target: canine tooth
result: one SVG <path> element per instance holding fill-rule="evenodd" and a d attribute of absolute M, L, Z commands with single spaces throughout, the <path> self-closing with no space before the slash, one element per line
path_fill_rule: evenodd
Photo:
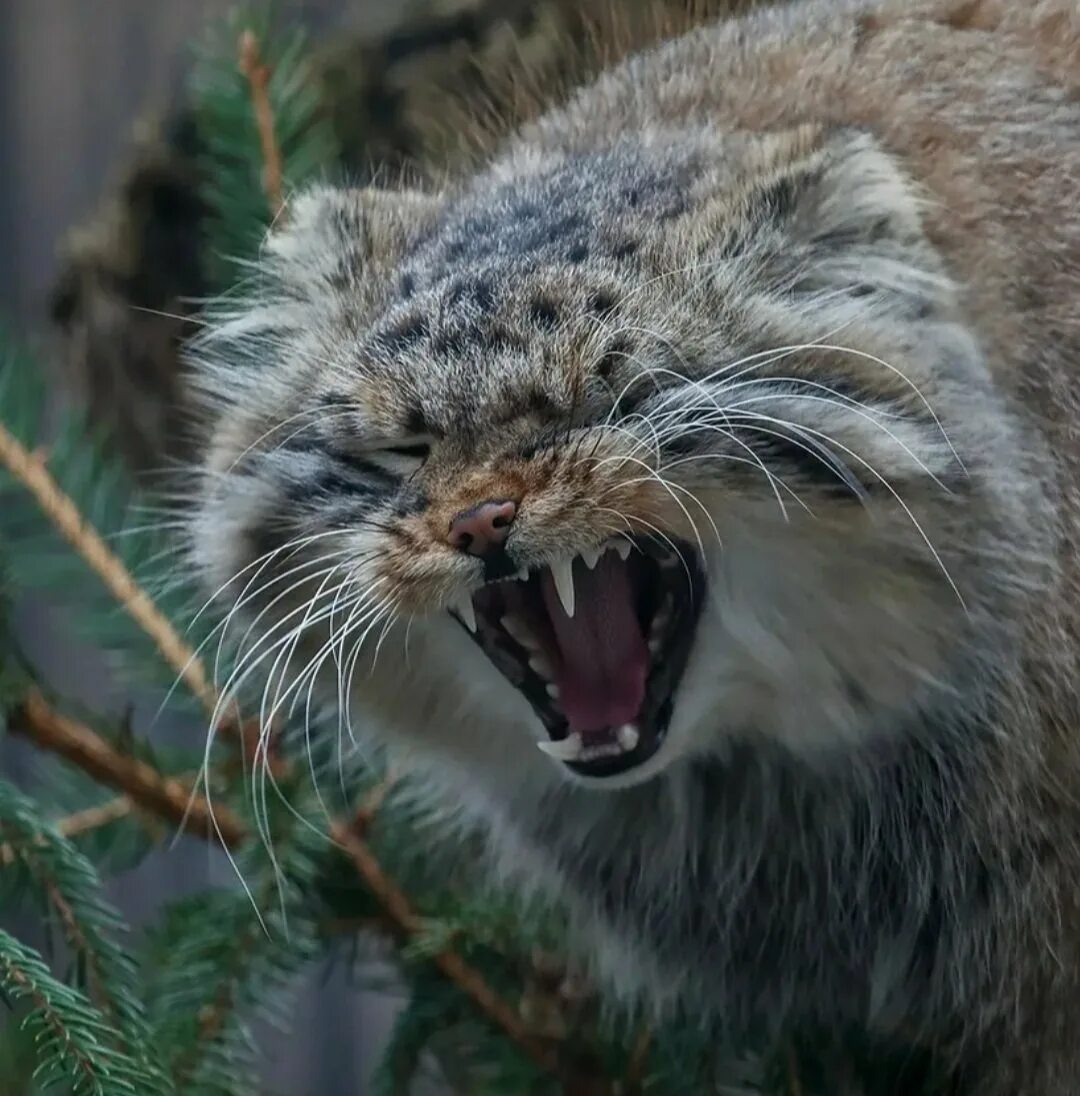
<path fill-rule="evenodd" d="M 629 540 L 623 539 L 617 539 L 614 543 L 614 547 L 623 561 L 627 560 L 630 554 L 632 546 Z"/>
<path fill-rule="evenodd" d="M 572 559 L 563 559 L 551 564 L 550 568 L 555 587 L 560 601 L 565 612 L 568 617 L 574 617 L 575 599 L 572 569 Z"/>
<path fill-rule="evenodd" d="M 477 623 L 471 597 L 468 595 L 462 595 L 454 602 L 452 607 L 456 610 L 457 614 L 461 620 L 470 631 L 475 634 L 477 630 Z"/>
<path fill-rule="evenodd" d="M 522 567 L 513 578 L 517 581 L 528 581 L 528 568 Z"/>
<path fill-rule="evenodd" d="M 659 635 L 652 635 L 648 641 L 648 649 L 653 656 L 658 655 L 661 649 L 662 643 L 661 639 Z"/>
<path fill-rule="evenodd" d="M 638 744 L 640 736 L 638 728 L 632 724 L 628 723 L 619 727 L 616 734 L 619 745 L 624 752 L 632 751 Z"/>
<path fill-rule="evenodd" d="M 591 548 L 582 550 L 580 554 L 587 568 L 591 570 L 595 568 L 600 558 L 600 552 Z"/>
<path fill-rule="evenodd" d="M 531 650 L 536 649 L 536 642 L 524 621 L 519 617 L 508 613 L 502 617 L 500 623 L 510 636 L 524 647 Z"/>
<path fill-rule="evenodd" d="M 553 683 L 548 683 L 546 686 L 546 691 L 552 699 L 559 699 L 561 691 L 557 685 Z"/>
<path fill-rule="evenodd" d="M 564 739 L 559 741 L 542 741 L 537 743 L 538 748 L 547 755 L 562 761 L 576 761 L 583 753 L 583 741 L 580 734 L 575 732 Z"/>
<path fill-rule="evenodd" d="M 541 653 L 535 653 L 530 656 L 528 664 L 533 671 L 540 676 L 546 679 L 550 679 L 553 672 L 553 668 L 546 658 Z"/>

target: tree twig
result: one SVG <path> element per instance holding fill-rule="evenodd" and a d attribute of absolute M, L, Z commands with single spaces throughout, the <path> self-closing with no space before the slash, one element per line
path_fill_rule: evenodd
<path fill-rule="evenodd" d="M 127 795 L 121 795 L 99 805 L 78 811 L 56 820 L 55 825 L 60 834 L 69 839 L 94 831 L 130 815 L 135 809 L 134 799 Z"/>
<path fill-rule="evenodd" d="M 280 218 L 284 205 L 283 188 L 283 167 L 281 153 L 277 140 L 274 114 L 269 92 L 272 69 L 261 59 L 258 38 L 249 28 L 241 34 L 239 42 L 239 69 L 248 81 L 250 96 L 261 147 L 263 166 L 263 186 L 270 209 L 272 219 L 276 221 Z"/>
<path fill-rule="evenodd" d="M 97 958 L 90 946 L 74 912 L 58 886 L 45 872 L 41 871 L 38 876 L 63 926 L 64 934 L 72 951 L 81 956 L 85 966 L 88 996 L 111 1021 L 117 1021 L 114 1008 L 105 989 Z"/>
<path fill-rule="evenodd" d="M 363 800 L 354 813 L 352 824 L 353 831 L 360 837 L 365 837 L 376 817 L 399 778 L 399 774 L 391 770 L 364 796 Z"/>
<path fill-rule="evenodd" d="M 112 822 L 128 816 L 136 808 L 133 800 L 128 795 L 121 795 L 102 804 L 73 813 L 55 821 L 54 826 L 61 835 L 67 838 L 75 837 L 104 827 Z M 0 866 L 7 866 L 14 862 L 16 855 L 14 848 L 8 843 L 1 843 L 0 848 Z"/>
<path fill-rule="evenodd" d="M 123 609 L 152 640 L 166 663 L 173 668 L 208 711 L 214 712 L 218 696 L 203 665 L 190 645 L 185 642 L 97 531 L 87 522 L 74 502 L 60 487 L 42 460 L 19 442 L 4 425 L 0 423 L 0 461 L 34 498 L 45 515 L 98 576 Z"/>
<path fill-rule="evenodd" d="M 64 757 L 101 783 L 126 793 L 133 803 L 177 825 L 183 825 L 197 835 L 212 840 L 220 838 L 229 847 L 239 845 L 248 834 L 240 820 L 223 805 L 212 807 L 206 799 L 193 794 L 191 788 L 176 778 L 165 777 L 146 762 L 122 754 L 89 728 L 55 711 L 36 689 L 32 689 L 10 715 L 10 729 L 31 739 L 40 746 Z"/>

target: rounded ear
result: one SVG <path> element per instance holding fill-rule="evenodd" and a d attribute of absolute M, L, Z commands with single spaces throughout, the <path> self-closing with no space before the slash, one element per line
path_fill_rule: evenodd
<path fill-rule="evenodd" d="M 848 128 L 829 130 L 808 126 L 748 140 L 740 152 L 744 184 L 741 220 L 746 237 L 722 242 L 727 253 L 752 256 L 792 298 L 841 301 L 847 297 L 860 300 L 862 309 L 909 319 L 951 309 L 955 296 L 940 256 L 923 230 L 924 201 L 916 184 L 870 133 Z"/>
<path fill-rule="evenodd" d="M 306 190 L 290 201 L 278 223 L 271 229 L 264 246 L 263 256 L 272 272 L 295 293 L 308 297 L 332 290 L 363 290 L 373 273 L 393 268 L 410 245 L 432 225 L 442 205 L 441 197 L 416 190 L 343 189 L 321 186 Z"/>

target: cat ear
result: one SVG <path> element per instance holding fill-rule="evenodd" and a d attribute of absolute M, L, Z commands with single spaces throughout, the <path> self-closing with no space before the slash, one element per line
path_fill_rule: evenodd
<path fill-rule="evenodd" d="M 286 288 L 309 298 L 329 290 L 362 292 L 372 281 L 372 275 L 394 267 L 408 248 L 430 228 L 443 204 L 440 197 L 417 190 L 339 189 L 322 186 L 307 190 L 291 200 L 265 242 L 263 256 L 272 272 Z"/>
<path fill-rule="evenodd" d="M 861 309 L 913 320 L 952 306 L 954 297 L 939 255 L 924 232 L 925 200 L 894 158 L 868 132 L 846 129 L 823 132 L 809 127 L 763 138 L 755 150 L 750 194 L 746 197 L 750 228 L 758 242 L 751 250 L 768 254 L 766 261 L 779 290 L 797 300 L 829 302 L 842 308 L 846 302 L 858 301 Z"/>

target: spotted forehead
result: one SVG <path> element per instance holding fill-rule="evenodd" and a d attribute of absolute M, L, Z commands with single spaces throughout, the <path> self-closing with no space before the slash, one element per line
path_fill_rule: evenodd
<path fill-rule="evenodd" d="M 468 194 L 446 211 L 429 236 L 416 246 L 405 271 L 420 284 L 451 281 L 461 265 L 520 259 L 539 264 L 577 266 L 590 261 L 603 265 L 632 257 L 638 239 L 649 229 L 686 212 L 695 165 L 688 156 L 657 157 L 635 145 L 586 156 L 573 156 L 543 172 L 497 183 L 481 177 Z"/>
<path fill-rule="evenodd" d="M 482 179 L 452 205 L 404 257 L 383 310 L 370 329 L 359 354 L 367 372 L 413 387 L 418 400 L 454 416 L 458 426 L 471 408 L 530 403 L 564 404 L 574 399 L 574 370 L 602 354 L 603 332 L 619 311 L 620 300 L 649 263 L 649 243 L 662 234 L 664 225 L 688 212 L 696 166 L 688 155 L 650 156 L 639 147 L 571 158 L 539 174 L 506 183 Z"/>

